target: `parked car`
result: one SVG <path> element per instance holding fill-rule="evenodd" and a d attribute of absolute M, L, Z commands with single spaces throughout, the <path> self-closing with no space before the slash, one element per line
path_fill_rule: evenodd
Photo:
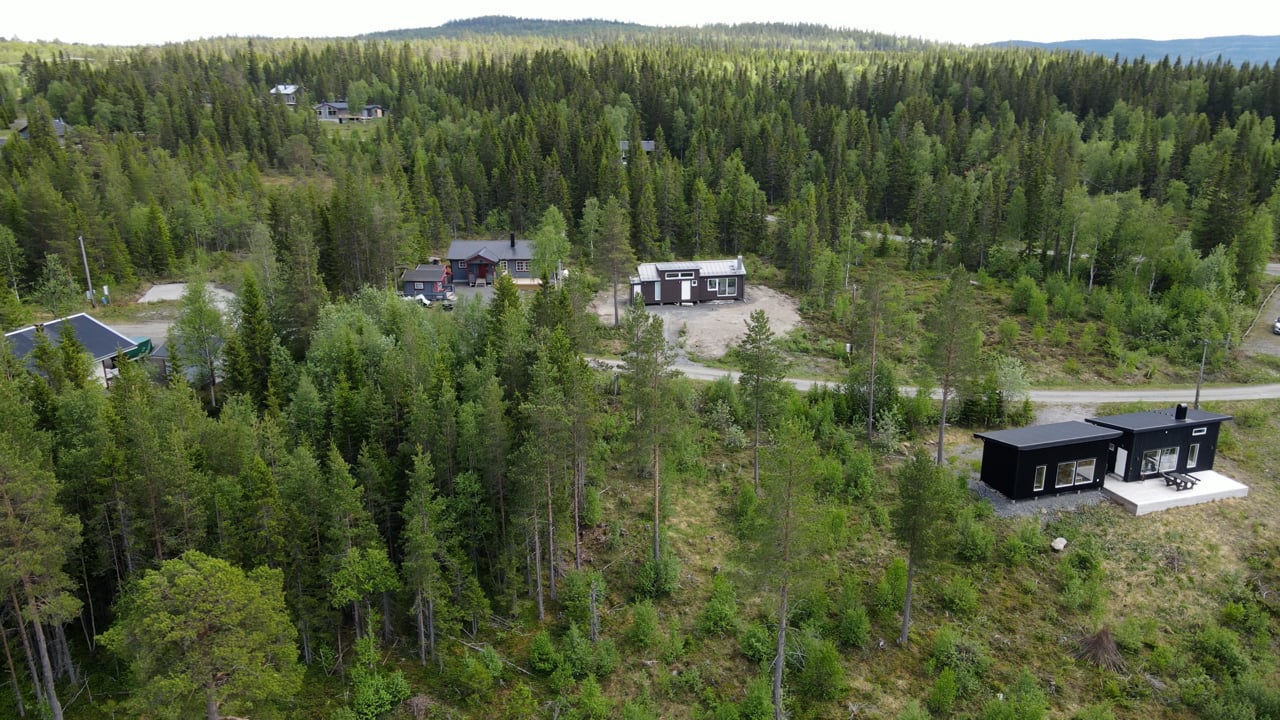
<path fill-rule="evenodd" d="M 430 307 L 432 303 L 425 295 L 421 294 L 411 296 L 406 294 L 401 298 L 407 301 L 416 302 L 424 307 Z"/>
<path fill-rule="evenodd" d="M 1280 336 L 1280 317 L 1278 317 L 1273 325 L 1273 333 Z"/>

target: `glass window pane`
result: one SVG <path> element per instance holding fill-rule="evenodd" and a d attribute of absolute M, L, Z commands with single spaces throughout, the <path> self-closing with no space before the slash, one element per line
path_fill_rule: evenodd
<path fill-rule="evenodd" d="M 1194 468 L 1198 463 L 1198 459 L 1199 443 L 1193 443 L 1189 447 L 1187 462 L 1187 469 Z"/>
<path fill-rule="evenodd" d="M 1047 466 L 1042 465 L 1036 467 L 1035 474 L 1034 491 L 1038 492 L 1044 490 Z"/>
<path fill-rule="evenodd" d="M 1074 482 L 1075 467 L 1076 463 L 1073 461 L 1058 464 L 1055 482 L 1055 487 L 1059 488 L 1071 486 Z"/>
<path fill-rule="evenodd" d="M 1087 484 L 1094 482 L 1094 476 L 1096 463 L 1096 459 L 1092 458 L 1080 460 L 1076 462 L 1075 481 L 1076 484 Z"/>

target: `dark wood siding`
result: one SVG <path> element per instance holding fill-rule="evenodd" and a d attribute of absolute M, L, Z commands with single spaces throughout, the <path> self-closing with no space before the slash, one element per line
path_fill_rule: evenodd
<path fill-rule="evenodd" d="M 1097 489 L 1103 485 L 1107 468 L 1108 442 L 1099 440 L 1092 440 L 1038 449 L 1022 450 L 993 442 L 984 443 L 980 480 L 1013 500 L 1026 499 L 1068 492 Z M 1086 482 L 1075 482 L 1078 478 L 1073 473 L 1071 484 L 1059 487 L 1057 480 L 1060 464 L 1092 460 L 1092 471 L 1086 474 L 1091 479 Z M 1045 467 L 1044 486 L 1042 490 L 1035 490 L 1037 469 L 1040 465 Z M 1070 469 L 1075 473 L 1081 472 L 1078 466 Z"/>

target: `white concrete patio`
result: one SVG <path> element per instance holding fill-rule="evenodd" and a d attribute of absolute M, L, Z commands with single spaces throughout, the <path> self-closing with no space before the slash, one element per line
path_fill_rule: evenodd
<path fill-rule="evenodd" d="M 1199 480 L 1194 486 L 1185 490 L 1178 490 L 1166 484 L 1164 478 L 1158 477 L 1137 482 L 1124 482 L 1109 474 L 1101 491 L 1104 496 L 1119 504 L 1134 515 L 1142 515 L 1171 508 L 1195 505 L 1228 498 L 1248 496 L 1248 487 L 1213 470 L 1198 471 L 1187 474 Z"/>

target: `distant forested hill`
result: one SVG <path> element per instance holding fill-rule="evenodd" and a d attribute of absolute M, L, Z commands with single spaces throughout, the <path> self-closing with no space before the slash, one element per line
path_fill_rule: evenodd
<path fill-rule="evenodd" d="M 881 33 L 808 24 L 769 23 L 717 24 L 698 27 L 660 27 L 596 19 L 568 20 L 546 20 L 519 18 L 508 16 L 487 16 L 450 22 L 437 27 L 394 30 L 363 35 L 356 39 L 405 41 L 413 40 L 457 39 L 488 35 L 511 37 L 541 37 L 595 43 L 643 39 L 678 42 L 685 45 L 721 46 L 826 50 L 921 50 L 942 45 L 915 38 L 900 37 Z"/>
<path fill-rule="evenodd" d="M 1247 62 L 1254 65 L 1275 64 L 1280 57 L 1280 35 L 1262 36 L 1240 35 L 1163 41 L 1136 39 L 1091 39 L 1044 43 L 1021 41 L 992 44 L 992 48 L 1008 46 L 1047 49 L 1075 50 L 1109 56 L 1133 59 L 1143 57 L 1154 62 L 1166 56 L 1172 59 L 1181 58 L 1184 63 L 1199 61 L 1213 62 L 1219 58 L 1237 65 Z"/>

